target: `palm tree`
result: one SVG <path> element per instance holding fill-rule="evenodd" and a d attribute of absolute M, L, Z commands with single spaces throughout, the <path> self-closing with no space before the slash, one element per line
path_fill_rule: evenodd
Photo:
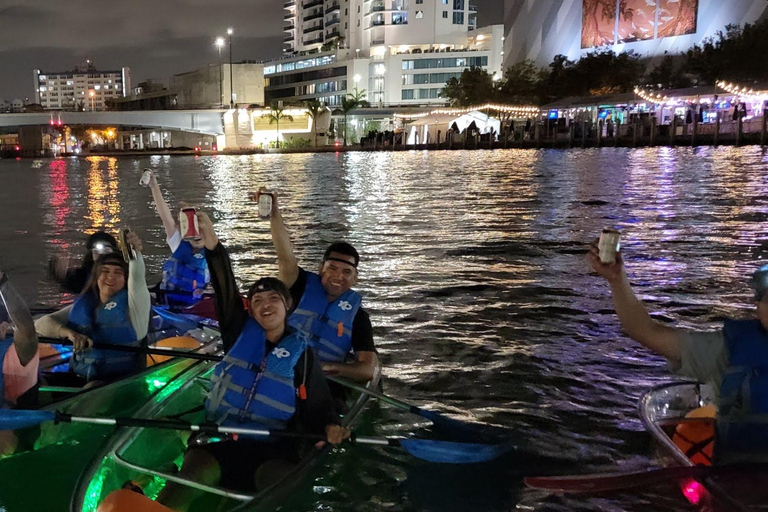
<path fill-rule="evenodd" d="M 319 118 L 324 112 L 326 109 L 324 103 L 316 99 L 312 99 L 305 102 L 306 107 L 309 115 L 312 119 L 314 138 L 314 146 L 317 147 L 317 122 Z"/>
<path fill-rule="evenodd" d="M 359 107 L 367 107 L 370 105 L 368 101 L 364 99 L 367 95 L 366 90 L 359 90 L 356 86 L 355 89 L 342 98 L 341 103 L 341 109 L 344 116 L 344 129 L 343 136 L 344 146 L 347 146 L 347 115 L 352 110 Z"/>
<path fill-rule="evenodd" d="M 284 108 L 281 103 L 273 103 L 270 107 L 270 112 L 266 113 L 262 117 L 269 119 L 269 123 L 270 125 L 274 123 L 276 124 L 276 147 L 279 148 L 279 124 L 281 120 L 293 121 L 293 117 L 291 115 L 284 113 Z"/>

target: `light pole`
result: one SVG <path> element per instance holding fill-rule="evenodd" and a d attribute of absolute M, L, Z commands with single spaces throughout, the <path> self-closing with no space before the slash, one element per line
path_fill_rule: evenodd
<path fill-rule="evenodd" d="M 230 79 L 230 108 L 234 109 L 233 79 L 232 56 L 232 40 L 233 28 L 227 28 L 227 33 L 229 37 L 229 57 Z"/>
<path fill-rule="evenodd" d="M 95 93 L 93 90 L 89 90 L 89 94 L 91 102 L 91 111 L 94 111 L 94 101 Z"/>
<path fill-rule="evenodd" d="M 222 49 L 225 44 L 225 41 L 223 37 L 217 37 L 214 43 L 218 50 L 218 54 L 219 60 L 218 59 L 219 69 L 219 102 L 220 108 L 223 108 L 223 94 L 222 87 L 223 77 L 222 72 L 221 53 Z"/>

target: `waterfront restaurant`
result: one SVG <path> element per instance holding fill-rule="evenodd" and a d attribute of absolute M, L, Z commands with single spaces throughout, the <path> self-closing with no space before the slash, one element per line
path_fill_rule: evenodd
<path fill-rule="evenodd" d="M 748 88 L 720 81 L 717 86 L 710 86 L 652 91 L 637 87 L 633 93 L 565 98 L 541 107 L 540 119 L 545 121 L 545 131 L 559 134 L 570 132 L 571 125 L 582 126 L 599 126 L 601 137 L 620 137 L 630 134 L 633 124 L 637 123 L 647 131 L 652 124 L 666 128 L 660 129 L 659 134 L 674 129 L 676 135 L 688 135 L 694 124 L 699 135 L 712 135 L 717 128 L 720 135 L 735 134 L 740 120 L 742 133 L 759 133 L 762 129 L 764 114 L 768 100 L 768 88 Z"/>

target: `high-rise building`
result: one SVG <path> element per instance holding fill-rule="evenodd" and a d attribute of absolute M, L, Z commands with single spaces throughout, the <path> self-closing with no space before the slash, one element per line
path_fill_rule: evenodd
<path fill-rule="evenodd" d="M 610 48 L 617 52 L 633 50 L 645 57 L 680 54 L 722 31 L 726 31 L 726 25 L 752 23 L 768 16 L 768 3 L 764 0 L 732 0 L 722 1 L 700 0 L 624 0 L 620 11 L 614 2 L 600 2 L 592 0 L 504 0 L 504 21 L 506 29 L 504 48 L 506 58 L 505 67 L 529 58 L 541 66 L 547 66 L 558 53 L 576 61 L 583 55 L 598 48 Z"/>
<path fill-rule="evenodd" d="M 38 69 L 33 70 L 35 102 L 47 109 L 60 110 L 105 110 L 107 101 L 126 96 L 131 86 L 130 68 L 126 67 L 112 71 L 102 71 L 95 68 L 88 60 L 84 65 L 78 66 L 75 70 L 62 72 L 44 72 Z"/>
<path fill-rule="evenodd" d="M 476 6 L 469 0 L 285 0 L 285 57 L 264 63 L 266 103 L 278 100 L 294 102 L 317 98 L 332 106 L 339 105 L 343 97 L 356 89 L 366 91 L 367 99 L 373 106 L 399 104 L 442 104 L 441 92 L 446 82 L 469 67 L 480 67 L 500 77 L 502 60 L 503 26 L 497 25 L 476 29 Z"/>

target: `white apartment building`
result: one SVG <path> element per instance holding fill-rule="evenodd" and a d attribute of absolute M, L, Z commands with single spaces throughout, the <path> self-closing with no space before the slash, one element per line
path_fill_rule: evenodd
<path fill-rule="evenodd" d="M 47 109 L 58 110 L 105 110 L 107 100 L 126 96 L 131 87 L 131 77 L 129 68 L 125 67 L 117 71 L 101 71 L 96 69 L 89 60 L 72 71 L 60 72 L 44 72 L 38 69 L 33 70 L 35 102 Z"/>
<path fill-rule="evenodd" d="M 476 29 L 476 7 L 468 0 L 286 0 L 286 34 L 283 59 L 264 62 L 266 104 L 279 100 L 292 104 L 316 98 L 332 106 L 339 105 L 342 98 L 355 89 L 366 90 L 368 100 L 373 106 L 443 104 L 440 94 L 446 82 L 469 67 L 480 67 L 500 76 L 503 57 L 504 30 L 502 24 Z"/>

